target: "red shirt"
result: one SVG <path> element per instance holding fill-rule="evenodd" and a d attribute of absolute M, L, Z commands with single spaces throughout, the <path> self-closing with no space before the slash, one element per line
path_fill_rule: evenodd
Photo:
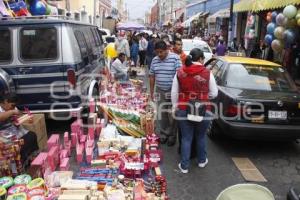
<path fill-rule="evenodd" d="M 192 99 L 197 99 L 206 102 L 210 101 L 209 100 L 209 89 L 210 71 L 206 69 L 203 65 L 195 64 L 192 65 L 188 67 L 184 66 L 180 68 L 177 72 L 177 76 L 179 84 L 178 106 L 178 108 L 182 110 L 186 110 L 187 108 L 186 104 Z"/>

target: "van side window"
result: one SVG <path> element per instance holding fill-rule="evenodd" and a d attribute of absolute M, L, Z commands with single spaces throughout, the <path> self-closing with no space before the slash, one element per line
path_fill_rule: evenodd
<path fill-rule="evenodd" d="M 11 38 L 10 31 L 8 30 L 0 30 L 0 62 L 7 62 L 11 60 L 12 59 L 11 42 Z"/>
<path fill-rule="evenodd" d="M 82 32 L 78 30 L 77 29 L 74 33 L 76 38 L 77 39 L 81 54 L 82 58 L 87 57 L 87 46 L 86 41 Z"/>
<path fill-rule="evenodd" d="M 96 46 L 101 46 L 101 41 L 96 29 L 94 28 L 92 28 L 91 31 L 92 31 Z"/>
<path fill-rule="evenodd" d="M 95 42 L 92 34 L 89 27 L 86 27 L 85 30 L 85 37 L 86 35 L 88 42 L 89 40 L 89 44 L 91 48 L 95 45 Z"/>
<path fill-rule="evenodd" d="M 20 32 L 20 38 L 21 50 L 20 54 L 22 59 L 25 60 L 52 60 L 57 59 L 58 55 L 58 45 L 57 40 L 58 40 L 56 28 L 52 27 L 36 27 L 32 28 L 23 28 Z"/>

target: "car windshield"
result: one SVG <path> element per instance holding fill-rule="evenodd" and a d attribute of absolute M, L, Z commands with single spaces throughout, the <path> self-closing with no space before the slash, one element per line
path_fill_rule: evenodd
<path fill-rule="evenodd" d="M 258 90 L 263 91 L 286 92 L 297 91 L 297 89 L 286 70 L 281 67 L 273 66 L 250 65 L 242 64 L 231 64 L 229 67 L 228 73 L 226 81 L 226 86 L 241 89 Z"/>
<path fill-rule="evenodd" d="M 194 43 L 191 41 L 189 42 L 183 42 L 183 50 L 186 51 L 190 51 L 194 48 L 198 48 L 202 50 L 202 51 L 207 53 L 211 53 L 209 48 L 208 46 L 204 44 Z"/>

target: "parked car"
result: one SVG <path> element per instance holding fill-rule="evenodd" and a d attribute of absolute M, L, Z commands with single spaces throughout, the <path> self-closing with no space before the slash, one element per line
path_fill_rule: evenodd
<path fill-rule="evenodd" d="M 260 139 L 264 138 L 269 139 L 273 138 L 276 139 L 293 139 L 300 138 L 300 95 L 294 82 L 290 77 L 286 69 L 275 63 L 263 60 L 239 57 L 218 57 L 212 59 L 206 63 L 207 68 L 211 69 L 218 85 L 219 91 L 218 97 L 213 101 L 217 104 L 215 111 L 217 117 L 212 123 L 211 127 L 207 133 L 212 139 L 221 133 L 226 134 L 238 139 L 248 138 L 249 139 Z"/>
<path fill-rule="evenodd" d="M 21 101 L 19 106 L 20 110 L 26 107 L 33 113 L 63 113 L 67 112 L 75 114 L 83 109 L 88 99 L 99 92 L 99 85 L 100 77 L 98 75 L 105 64 L 103 53 L 103 42 L 96 26 L 73 21 L 58 19 L 21 19 L 17 20 L 3 20 L 0 24 L 0 75 L 3 89 L 16 92 Z"/>
<path fill-rule="evenodd" d="M 202 40 L 184 39 L 182 40 L 183 44 L 183 50 L 187 56 L 193 48 L 198 48 L 202 50 L 204 53 L 205 58 L 205 62 L 206 62 L 213 57 L 213 53 L 211 49 L 208 44 L 204 41 Z"/>
<path fill-rule="evenodd" d="M 111 37 L 111 33 L 109 29 L 105 29 L 103 28 L 98 30 L 101 32 L 103 42 L 104 40 L 105 42 L 107 37 Z"/>

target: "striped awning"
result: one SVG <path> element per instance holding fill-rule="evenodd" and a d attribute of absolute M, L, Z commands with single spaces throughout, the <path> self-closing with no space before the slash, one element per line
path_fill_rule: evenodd
<path fill-rule="evenodd" d="M 204 12 L 200 12 L 192 16 L 186 20 L 182 23 L 182 26 L 186 28 L 189 27 L 190 27 L 190 25 L 192 22 L 193 21 L 200 17 L 203 13 Z"/>
<path fill-rule="evenodd" d="M 190 27 L 191 23 L 195 20 L 198 20 L 199 18 L 203 18 L 208 16 L 209 14 L 209 12 L 200 12 L 192 16 L 188 19 L 182 23 L 182 26 L 186 28 Z"/>
<path fill-rule="evenodd" d="M 230 16 L 230 11 L 227 7 L 227 9 L 220 10 L 214 14 L 208 17 L 207 20 L 208 23 L 216 23 L 217 18 L 229 18 Z"/>
<path fill-rule="evenodd" d="M 293 5 L 297 5 L 300 4 L 300 0 L 241 0 L 241 1 L 235 4 L 234 5 L 233 11 L 236 12 L 244 12 L 249 11 L 256 12 L 266 10 L 271 10 L 281 8 L 291 4 Z"/>
<path fill-rule="evenodd" d="M 241 12 L 252 11 L 254 6 L 253 5 L 255 0 L 242 0 L 239 2 L 234 4 L 233 11 L 236 12 Z"/>

